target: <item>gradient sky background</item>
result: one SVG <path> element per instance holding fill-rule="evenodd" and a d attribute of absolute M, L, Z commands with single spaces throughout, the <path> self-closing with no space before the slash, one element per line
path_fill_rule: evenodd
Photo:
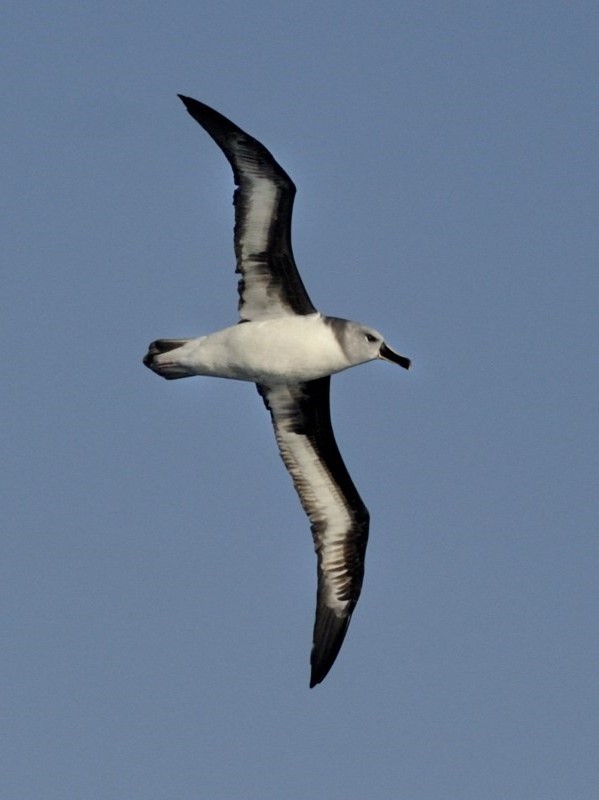
<path fill-rule="evenodd" d="M 599 794 L 599 739 L 596 464 L 598 223 L 599 15 L 596 2 L 203 2 L 25 2 L 4 10 L 1 24 L 3 257 L 1 304 L 3 394 L 1 611 L 3 684 L 0 795 L 11 800 L 264 800 L 359 800 L 594 800 Z M 308 690 L 316 565 L 308 525 L 276 450 L 268 417 L 252 385 L 203 378 L 167 384 L 142 366 L 141 357 L 152 338 L 199 335 L 236 322 L 230 168 L 216 146 L 187 115 L 177 92 L 209 102 L 267 145 L 297 183 L 294 250 L 310 296 L 322 311 L 371 323 L 415 363 L 411 373 L 376 362 L 333 379 L 333 418 L 341 451 L 373 517 L 364 590 L 340 658 L 322 686 Z"/>

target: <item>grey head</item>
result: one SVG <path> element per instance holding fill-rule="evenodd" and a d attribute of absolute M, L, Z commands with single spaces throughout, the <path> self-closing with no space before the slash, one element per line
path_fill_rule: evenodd
<path fill-rule="evenodd" d="M 394 351 L 386 344 L 382 335 L 376 330 L 360 323 L 335 317 L 324 317 L 325 322 L 330 326 L 342 349 L 349 362 L 353 365 L 364 363 L 377 359 L 382 359 L 397 364 L 405 369 L 409 369 L 411 365 L 410 359 Z"/>

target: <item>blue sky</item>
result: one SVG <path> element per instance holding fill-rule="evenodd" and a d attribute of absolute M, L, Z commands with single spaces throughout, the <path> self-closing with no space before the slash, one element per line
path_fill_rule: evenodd
<path fill-rule="evenodd" d="M 598 164 L 597 11 L 595 3 L 280 3 L 196 2 L 15 3 L 2 15 L 3 286 L 0 298 L 3 349 L 2 504 L 2 796 L 15 800 L 303 799 L 308 797 L 428 800 L 587 800 L 599 793 L 596 483 Z M 341 451 L 372 516 L 364 590 L 341 655 L 323 685 L 308 689 L 316 569 L 308 526 L 276 450 L 267 414 L 252 385 L 205 379 L 165 383 L 140 364 L 152 338 L 200 335 L 236 321 L 230 169 L 214 144 L 184 112 L 178 91 L 211 104 L 265 143 L 297 183 L 294 250 L 309 293 L 321 311 L 370 323 L 415 363 L 410 374 L 378 362 L 344 373 L 332 380 L 333 421 Z"/>

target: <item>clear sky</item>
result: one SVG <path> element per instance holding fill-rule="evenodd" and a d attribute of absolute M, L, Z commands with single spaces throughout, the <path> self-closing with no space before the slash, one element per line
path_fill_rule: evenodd
<path fill-rule="evenodd" d="M 3 260 L 0 318 L 2 337 L 1 573 L 2 727 L 0 795 L 8 800 L 306 800 L 594 800 L 599 794 L 597 423 L 598 83 L 599 10 L 594 2 L 26 2 L 5 9 L 1 23 Z M 411 374 L 379 362 L 333 378 L 333 419 L 341 451 L 373 518 L 363 593 L 339 659 L 323 685 L 308 690 L 316 565 L 308 525 L 276 450 L 268 415 L 252 385 L 205 379 L 166 383 L 140 364 L 152 338 L 200 335 L 236 322 L 230 169 L 220 151 L 184 111 L 178 91 L 211 104 L 266 144 L 297 183 L 294 252 L 309 293 L 321 311 L 370 323 L 414 363 Z"/>

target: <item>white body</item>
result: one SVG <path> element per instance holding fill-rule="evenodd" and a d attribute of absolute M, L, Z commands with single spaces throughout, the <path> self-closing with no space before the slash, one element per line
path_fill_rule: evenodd
<path fill-rule="evenodd" d="M 171 364 L 182 368 L 190 375 L 202 375 L 244 380 L 259 383 L 294 383 L 312 380 L 341 371 L 353 365 L 344 352 L 335 334 L 319 314 L 300 316 L 284 316 L 270 319 L 244 322 L 189 341 L 177 349 L 154 356 L 155 365 L 166 368 Z"/>

